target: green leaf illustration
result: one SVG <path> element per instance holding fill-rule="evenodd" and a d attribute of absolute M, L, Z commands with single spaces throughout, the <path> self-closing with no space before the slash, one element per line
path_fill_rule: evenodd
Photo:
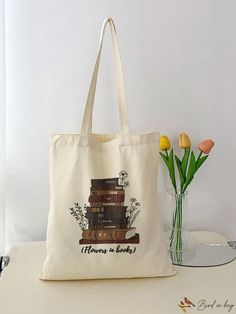
<path fill-rule="evenodd" d="M 139 211 L 141 210 L 138 210 L 131 219 L 130 222 L 130 228 L 139 214 L 141 212 Z"/>
<path fill-rule="evenodd" d="M 205 161 L 208 157 L 208 155 L 204 156 L 196 161 L 195 168 L 195 174 L 197 171 Z"/>

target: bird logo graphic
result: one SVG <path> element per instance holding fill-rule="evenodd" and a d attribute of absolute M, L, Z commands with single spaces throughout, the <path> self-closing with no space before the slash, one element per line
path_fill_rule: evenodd
<path fill-rule="evenodd" d="M 183 313 L 187 313 L 186 309 L 189 308 L 195 307 L 195 304 L 192 302 L 186 297 L 184 297 L 184 301 L 181 301 L 179 305 L 178 303 L 178 305 L 181 309 L 183 312 Z"/>

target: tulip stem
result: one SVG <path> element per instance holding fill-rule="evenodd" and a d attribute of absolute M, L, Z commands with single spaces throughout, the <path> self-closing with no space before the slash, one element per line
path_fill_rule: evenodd
<path fill-rule="evenodd" d="M 203 152 L 201 150 L 197 159 L 197 162 L 201 157 Z"/>
<path fill-rule="evenodd" d="M 165 150 L 166 156 L 168 158 L 169 158 L 167 150 Z"/>

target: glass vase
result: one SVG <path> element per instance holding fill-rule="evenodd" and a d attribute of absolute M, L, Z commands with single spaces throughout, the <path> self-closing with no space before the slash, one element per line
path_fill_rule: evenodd
<path fill-rule="evenodd" d="M 170 218 L 168 230 L 167 234 L 168 238 L 168 248 L 173 262 L 174 260 L 177 264 L 181 264 L 182 256 L 183 252 L 188 253 L 192 252 L 195 248 L 196 243 L 194 239 L 188 230 L 188 192 L 180 193 L 175 193 L 175 191 L 168 191 L 170 198 Z"/>

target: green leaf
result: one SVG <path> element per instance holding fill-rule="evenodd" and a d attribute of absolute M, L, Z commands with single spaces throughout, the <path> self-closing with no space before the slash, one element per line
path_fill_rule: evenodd
<path fill-rule="evenodd" d="M 176 192 L 176 184 L 175 175 L 174 162 L 174 158 L 173 149 L 172 149 L 168 157 L 162 153 L 160 152 L 159 152 L 164 161 L 165 162 L 168 169 L 170 178 L 173 186 Z"/>
<path fill-rule="evenodd" d="M 174 158 L 173 149 L 171 149 L 171 151 L 169 155 L 168 163 L 169 167 L 168 166 L 169 171 L 170 179 L 171 177 L 172 184 L 176 192 L 176 186 L 175 173 L 174 162 Z"/>
<path fill-rule="evenodd" d="M 168 162 L 169 158 L 165 155 L 163 153 L 159 152 L 161 156 L 166 164 L 166 165 L 169 170 L 169 163 Z"/>
<path fill-rule="evenodd" d="M 195 172 L 195 156 L 193 152 L 191 152 L 191 155 L 188 169 L 187 174 L 187 175 L 184 187 L 183 192 L 185 192 L 187 188 L 193 179 Z"/>
<path fill-rule="evenodd" d="M 181 188 L 181 192 L 184 185 L 184 181 L 185 183 L 184 177 L 182 171 L 180 158 L 179 160 L 178 156 L 175 155 L 175 159 L 177 166 L 177 168 L 179 173 Z"/>
<path fill-rule="evenodd" d="M 195 168 L 195 174 L 197 171 L 205 161 L 208 157 L 208 155 L 204 156 L 196 161 Z"/>
<path fill-rule="evenodd" d="M 186 148 L 185 151 L 182 161 L 181 166 L 182 171 L 184 179 L 186 179 L 186 174 L 189 158 L 190 152 L 190 148 Z"/>

